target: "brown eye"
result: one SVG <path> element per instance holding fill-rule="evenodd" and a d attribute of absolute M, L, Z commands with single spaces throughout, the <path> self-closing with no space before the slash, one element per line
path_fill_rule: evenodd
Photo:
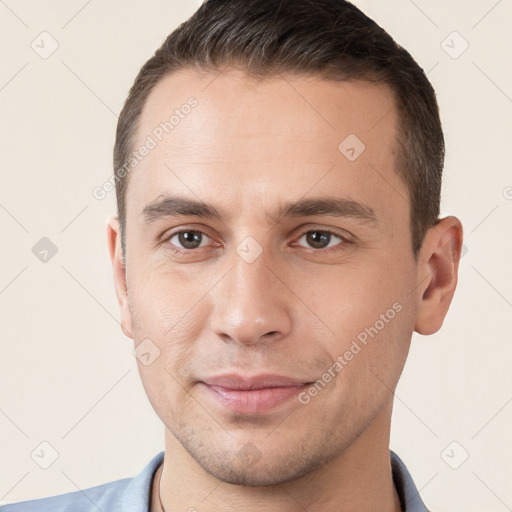
<path fill-rule="evenodd" d="M 300 237 L 299 241 L 299 245 L 302 245 L 300 241 L 304 239 L 307 245 L 305 246 L 315 249 L 325 249 L 340 244 L 340 242 L 344 242 L 344 239 L 340 236 L 336 234 L 329 231 L 315 230 L 307 232 Z"/>
<path fill-rule="evenodd" d="M 182 231 L 174 234 L 169 238 L 169 242 L 174 245 L 181 249 L 190 250 L 197 249 L 204 246 L 209 238 L 203 233 L 199 231 L 188 230 L 186 231 Z"/>

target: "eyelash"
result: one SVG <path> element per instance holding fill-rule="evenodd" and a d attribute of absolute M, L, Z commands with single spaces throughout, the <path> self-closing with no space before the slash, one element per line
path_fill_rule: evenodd
<path fill-rule="evenodd" d="M 300 240 L 305 235 L 309 233 L 316 232 L 332 235 L 341 239 L 341 242 L 332 247 L 320 249 L 309 248 L 312 252 L 324 254 L 342 250 L 344 249 L 339 247 L 351 244 L 353 242 L 340 234 L 334 231 L 327 229 L 311 229 L 302 233 L 296 240 Z M 199 233 L 209 238 L 209 235 L 200 229 L 183 229 L 172 233 L 165 237 L 165 239 L 161 242 L 167 243 L 166 248 L 177 254 L 189 254 L 198 250 L 198 248 L 194 249 L 182 249 L 173 245 L 168 243 L 173 237 L 182 233 L 190 232 Z"/>

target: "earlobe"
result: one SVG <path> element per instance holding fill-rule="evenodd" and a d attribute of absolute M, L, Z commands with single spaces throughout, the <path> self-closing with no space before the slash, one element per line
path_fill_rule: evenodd
<path fill-rule="evenodd" d="M 133 338 L 132 331 L 131 313 L 129 307 L 129 299 L 127 290 L 126 271 L 122 258 L 120 238 L 121 236 L 119 220 L 115 215 L 107 221 L 107 242 L 112 265 L 115 292 L 120 309 L 121 319 L 121 328 L 124 334 L 129 338 Z"/>
<path fill-rule="evenodd" d="M 418 304 L 416 320 L 414 330 L 420 334 L 428 335 L 436 332 L 441 328 L 456 289 L 458 274 L 458 268 L 461 254 L 463 235 L 462 225 L 456 217 L 450 216 L 440 220 L 437 224 L 427 231 L 419 257 L 417 280 L 417 296 Z"/>

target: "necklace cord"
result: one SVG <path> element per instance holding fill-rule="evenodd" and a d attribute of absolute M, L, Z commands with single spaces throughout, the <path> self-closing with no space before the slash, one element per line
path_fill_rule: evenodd
<path fill-rule="evenodd" d="M 162 503 L 161 496 L 161 481 L 163 470 L 163 465 L 160 467 L 162 468 L 160 472 L 158 487 L 158 496 L 161 510 L 163 511 L 161 512 L 165 512 L 165 509 Z"/>

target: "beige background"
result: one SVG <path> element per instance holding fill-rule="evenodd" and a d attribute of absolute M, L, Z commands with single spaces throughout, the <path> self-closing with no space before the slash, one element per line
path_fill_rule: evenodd
<path fill-rule="evenodd" d="M 116 210 L 114 192 L 101 202 L 91 192 L 111 175 L 111 157 L 117 115 L 138 69 L 174 27 L 190 15 L 199 3 L 192 0 L 122 2 L 100 0 L 56 2 L 0 0 L 1 65 L 0 70 L 0 220 L 2 240 L 0 275 L 0 502 L 11 502 L 76 490 L 136 474 L 163 446 L 163 428 L 147 400 L 138 377 L 131 340 L 121 334 L 105 238 L 105 218 Z M 499 512 L 512 509 L 512 437 L 512 393 L 510 363 L 512 356 L 512 238 L 510 232 L 512 208 L 511 142 L 512 74 L 510 66 L 512 1 L 358 0 L 356 4 L 391 33 L 416 59 L 427 72 L 438 94 L 447 141 L 443 212 L 456 215 L 464 222 L 466 253 L 461 262 L 459 287 L 441 332 L 427 338 L 414 334 L 410 356 L 396 394 L 391 446 L 406 462 L 427 505 L 436 511 Z M 30 455 L 45 440 L 60 454 L 46 471 Z M 59 248 L 57 254 L 43 264 L 32 252 L 33 245 L 46 236 Z M 45 60 L 31 46 L 32 41 L 50 50 L 52 41 L 40 32 L 47 31 L 60 46 Z M 448 465 L 460 461 L 467 450 L 469 457 L 457 470 Z M 470 45 L 458 58 L 454 58 L 466 42 Z"/>

